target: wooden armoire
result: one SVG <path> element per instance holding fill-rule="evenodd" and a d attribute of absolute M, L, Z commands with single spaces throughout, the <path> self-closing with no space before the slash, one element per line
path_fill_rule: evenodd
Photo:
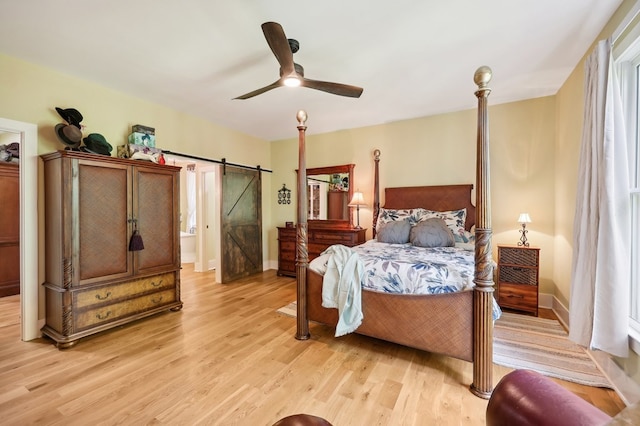
<path fill-rule="evenodd" d="M 43 334 L 53 339 L 59 348 L 70 347 L 79 339 L 168 309 L 179 310 L 182 306 L 180 295 L 179 188 L 179 167 L 161 165 L 139 160 L 130 160 L 73 151 L 59 151 L 43 155 L 45 187 L 45 264 L 46 323 L 42 330 Z M 142 250 L 130 251 L 131 238 L 136 228 L 144 246 Z"/>
<path fill-rule="evenodd" d="M 2 194 L 2 219 L 0 222 L 0 297 L 18 294 L 20 293 L 20 215 L 19 168 L 19 163 L 11 162 L 0 162 L 0 194 Z"/>

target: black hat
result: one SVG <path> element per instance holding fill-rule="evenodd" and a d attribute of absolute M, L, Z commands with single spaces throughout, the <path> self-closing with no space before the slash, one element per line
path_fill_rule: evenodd
<path fill-rule="evenodd" d="M 86 147 L 89 151 L 99 154 L 106 155 L 111 155 L 112 147 L 106 140 L 103 135 L 96 133 L 92 133 L 83 139 Z"/>
<path fill-rule="evenodd" d="M 72 108 L 63 109 L 58 107 L 55 108 L 59 114 L 68 124 L 73 125 L 78 128 L 81 129 L 80 123 L 82 122 L 83 118 L 82 114 L 76 109 Z"/>
<path fill-rule="evenodd" d="M 82 138 L 82 132 L 78 127 L 69 125 L 62 123 L 60 123 L 55 126 L 55 131 L 56 135 L 60 141 L 66 145 L 74 148 L 79 146 L 81 142 Z"/>
<path fill-rule="evenodd" d="M 18 142 L 14 142 L 9 144 L 6 146 L 6 151 L 10 153 L 14 158 L 19 158 L 20 148 L 20 146 Z"/>

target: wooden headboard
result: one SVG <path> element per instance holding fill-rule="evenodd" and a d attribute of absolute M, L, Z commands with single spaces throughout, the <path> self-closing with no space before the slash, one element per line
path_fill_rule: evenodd
<path fill-rule="evenodd" d="M 384 208 L 391 209 L 398 209 L 423 208 L 436 211 L 444 211 L 455 210 L 463 208 L 467 209 L 465 229 L 469 231 L 475 223 L 475 207 L 471 202 L 471 192 L 473 188 L 473 184 L 462 184 L 458 185 L 423 186 L 386 188 L 385 191 L 385 201 Z"/>

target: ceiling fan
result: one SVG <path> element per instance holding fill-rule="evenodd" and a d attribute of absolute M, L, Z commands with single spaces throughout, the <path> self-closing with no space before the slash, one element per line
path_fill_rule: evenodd
<path fill-rule="evenodd" d="M 300 86 L 318 90 L 337 95 L 356 98 L 359 98 L 363 91 L 360 87 L 337 83 L 321 81 L 309 79 L 304 77 L 304 68 L 300 65 L 293 62 L 293 53 L 297 52 L 299 48 L 299 44 L 297 40 L 287 38 L 281 25 L 274 22 L 266 22 L 261 25 L 265 37 L 280 66 L 280 78 L 269 85 L 237 97 L 233 99 L 248 99 L 281 86 Z"/>

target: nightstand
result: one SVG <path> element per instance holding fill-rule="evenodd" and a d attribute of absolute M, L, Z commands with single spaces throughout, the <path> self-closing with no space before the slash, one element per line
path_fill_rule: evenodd
<path fill-rule="evenodd" d="M 498 246 L 498 271 L 497 275 L 498 279 L 498 304 L 503 308 L 527 312 L 538 316 L 538 310 L 539 258 L 539 248 L 513 246 Z"/>

